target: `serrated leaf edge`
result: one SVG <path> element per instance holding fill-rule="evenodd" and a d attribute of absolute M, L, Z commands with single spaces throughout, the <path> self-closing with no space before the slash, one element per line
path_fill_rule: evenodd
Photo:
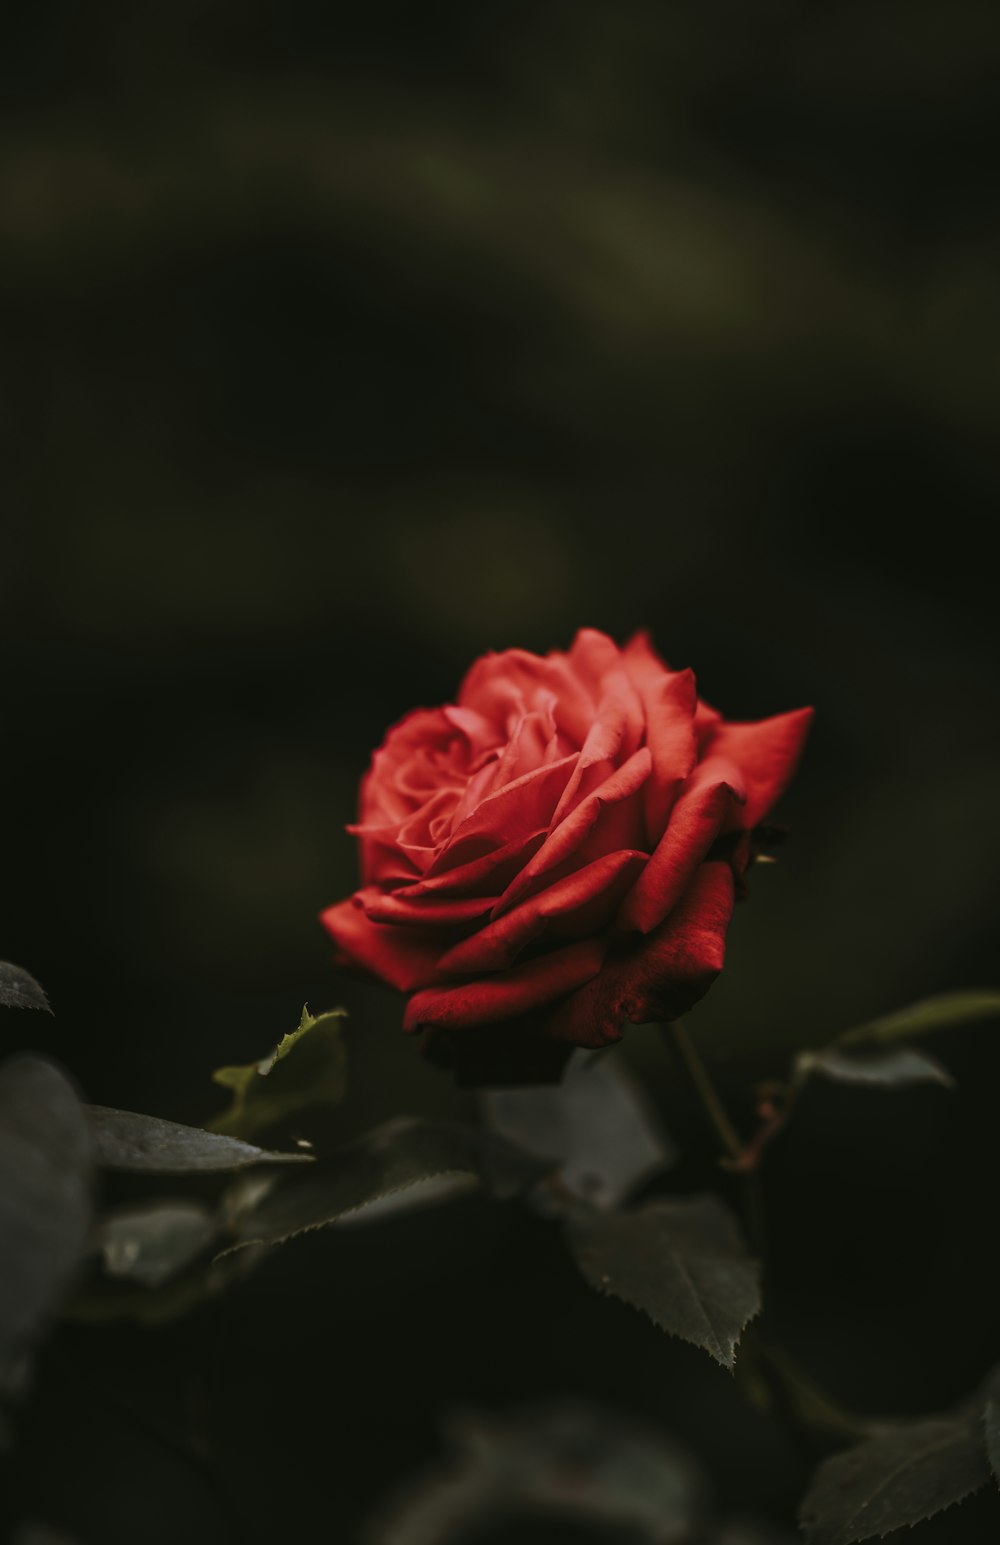
<path fill-rule="evenodd" d="M 609 1279 L 604 1281 L 604 1274 L 592 1276 L 580 1270 L 586 1282 L 604 1296 L 613 1297 L 646 1317 L 658 1331 L 706 1353 L 729 1373 L 734 1374 L 738 1350 L 744 1331 L 762 1312 L 762 1304 L 758 1303 L 757 1307 L 742 1320 L 734 1337 L 729 1341 L 729 1348 L 727 1356 L 724 1342 L 704 1309 L 689 1273 L 679 1256 L 675 1256 L 683 1274 L 689 1283 L 698 1309 L 710 1329 L 718 1352 L 711 1346 L 682 1335 L 661 1322 L 648 1308 L 620 1292 Z M 759 1298 L 761 1287 L 761 1263 L 748 1254 L 745 1261 L 752 1269 Z M 579 1268 L 579 1254 L 571 1238 L 571 1251 Z"/>
<path fill-rule="evenodd" d="M 743 1320 L 736 1335 L 732 1340 L 727 1355 L 723 1343 L 707 1315 L 702 1314 L 710 1328 L 719 1351 L 714 1350 L 711 1345 L 686 1337 L 662 1323 L 647 1308 L 621 1293 L 610 1283 L 606 1284 L 586 1276 L 588 1284 L 606 1297 L 613 1297 L 631 1309 L 643 1315 L 660 1333 L 705 1352 L 731 1375 L 735 1370 L 738 1350 L 744 1331 L 757 1318 L 761 1311 L 760 1306 Z M 755 1278 L 759 1289 L 760 1281 L 760 1267 L 756 1264 Z"/>
<path fill-rule="evenodd" d="M 829 1541 L 829 1545 L 862 1545 L 869 1539 L 885 1539 L 905 1528 L 911 1529 L 947 1511 L 978 1492 L 987 1483 L 985 1479 L 969 1487 L 965 1491 L 927 1512 L 910 1524 L 899 1524 L 886 1531 L 876 1531 L 866 1534 L 838 1535 Z M 898 1464 L 883 1478 L 873 1496 L 877 1496 L 911 1461 L 907 1460 Z M 799 1509 L 798 1522 L 806 1537 L 806 1545 L 810 1545 L 810 1531 L 802 1511 L 811 1492 L 811 1486 Z M 847 1523 L 845 1527 L 851 1530 L 858 1515 L 857 1512 Z M 824 1468 L 820 1465 L 816 1474 Z M 863 1507 L 871 1505 L 869 1500 Z M 830 1457 L 840 1458 L 839 1454 Z M 850 1449 L 840 1451 L 846 1453 Z"/>
<path fill-rule="evenodd" d="M 258 1236 L 238 1240 L 212 1257 L 212 1264 L 250 1247 L 277 1247 L 303 1235 L 321 1231 L 381 1200 L 403 1193 L 428 1180 L 452 1177 L 467 1177 L 480 1186 L 486 1185 L 483 1177 L 472 1168 L 451 1167 L 440 1170 L 431 1170 L 381 1190 L 359 1202 L 354 1203 L 326 1217 L 291 1230 L 287 1233 L 270 1238 Z"/>

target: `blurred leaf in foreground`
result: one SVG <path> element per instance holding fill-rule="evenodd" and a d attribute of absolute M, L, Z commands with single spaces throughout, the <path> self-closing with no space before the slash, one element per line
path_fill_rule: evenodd
<path fill-rule="evenodd" d="M 106 1274 L 113 1278 L 135 1282 L 145 1287 L 156 1288 L 173 1279 L 207 1251 L 217 1235 L 217 1224 L 213 1211 L 198 1201 L 180 1198 L 155 1201 L 144 1207 L 121 1209 L 105 1217 L 99 1226 L 98 1241 Z"/>
<path fill-rule="evenodd" d="M 69 1290 L 86 1253 L 91 1222 L 94 1142 L 86 1117 L 71 1084 L 55 1066 L 35 1056 L 17 1056 L 0 1067 L 0 1372 L 0 1396 L 16 1395 L 27 1380 L 31 1350 L 43 1329 Z"/>
<path fill-rule="evenodd" d="M 605 1214 L 594 1212 L 576 1214 L 570 1222 L 570 1242 L 579 1267 L 591 1285 L 603 1293 L 612 1294 L 646 1313 L 659 1328 L 706 1350 L 717 1361 L 731 1371 L 742 1329 L 760 1310 L 759 1266 L 748 1254 L 730 1211 L 714 1195 L 654 1201 L 631 1212 Z"/>
<path fill-rule="evenodd" d="M 953 1078 L 938 1061 L 927 1054 L 906 1047 L 848 1052 L 834 1044 L 821 1051 L 801 1053 L 796 1060 L 795 1071 L 797 1079 L 817 1075 L 834 1081 L 890 1089 L 935 1082 L 951 1090 L 955 1087 Z"/>
<path fill-rule="evenodd" d="M 367 1527 L 362 1545 L 446 1545 L 493 1535 L 506 1524 L 512 1529 L 547 1526 L 557 1537 L 560 1523 L 641 1545 L 676 1545 L 693 1538 L 703 1512 L 700 1478 L 694 1463 L 662 1434 L 614 1411 L 582 1403 L 567 1403 L 512 1413 L 495 1420 L 468 1416 L 452 1424 L 452 1458 L 403 1490 Z"/>
<path fill-rule="evenodd" d="M 309 1108 L 340 1103 L 346 1087 L 346 1054 L 342 1030 L 347 1011 L 336 1009 L 313 1017 L 305 1006 L 297 1029 L 286 1035 L 272 1052 L 255 1063 L 221 1067 L 212 1075 L 215 1082 L 233 1092 L 231 1106 L 212 1123 L 214 1130 L 231 1136 L 250 1137 Z"/>
<path fill-rule="evenodd" d="M 620 1205 L 635 1189 L 671 1164 L 676 1154 L 673 1143 L 623 1061 L 614 1051 L 596 1055 L 578 1051 L 573 1055 L 559 1084 L 488 1090 L 482 1098 L 485 1116 L 492 1129 L 557 1166 L 561 1183 L 570 1193 L 602 1209 Z"/>

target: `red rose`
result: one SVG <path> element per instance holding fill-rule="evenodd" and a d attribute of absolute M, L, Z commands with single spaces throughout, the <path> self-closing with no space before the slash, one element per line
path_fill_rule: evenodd
<path fill-rule="evenodd" d="M 363 888 L 321 914 L 343 964 L 361 968 L 410 995 L 403 1028 L 430 1032 L 430 1049 L 462 1071 L 501 1080 L 554 1073 L 573 1046 L 597 1047 L 621 1037 L 623 1022 L 671 1019 L 700 999 L 720 970 L 736 887 L 750 856 L 750 833 L 774 805 L 793 773 L 812 714 L 806 708 L 754 723 L 730 723 L 697 697 L 693 672 L 668 670 L 642 633 L 621 649 L 599 631 L 582 630 L 568 652 L 541 657 L 518 649 L 484 656 L 467 673 L 454 706 L 415 710 L 390 730 L 362 783 L 358 825 Z"/>

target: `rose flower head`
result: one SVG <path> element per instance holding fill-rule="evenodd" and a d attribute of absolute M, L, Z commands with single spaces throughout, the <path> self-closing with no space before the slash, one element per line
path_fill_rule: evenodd
<path fill-rule="evenodd" d="M 362 782 L 358 823 L 362 884 L 352 897 L 325 910 L 321 920 L 337 944 L 339 963 L 361 969 L 409 995 L 403 1028 L 427 1033 L 427 1050 L 469 1082 L 516 1082 L 555 1075 L 574 1046 L 596 1048 L 620 1038 L 624 1024 L 674 1018 L 698 1001 L 721 970 L 730 915 L 751 853 L 751 834 L 777 801 L 794 771 L 812 715 L 806 708 L 751 723 L 729 722 L 698 697 L 692 670 L 671 671 L 640 632 L 622 649 L 600 631 L 581 630 L 568 651 L 540 656 L 518 649 L 488 654 L 471 666 L 452 706 L 413 710 L 389 731 Z"/>

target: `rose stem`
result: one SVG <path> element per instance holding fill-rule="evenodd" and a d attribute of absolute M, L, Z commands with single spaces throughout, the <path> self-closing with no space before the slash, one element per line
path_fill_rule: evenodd
<path fill-rule="evenodd" d="M 669 1022 L 669 1026 L 675 1045 L 702 1102 L 706 1112 L 722 1144 L 734 1164 L 741 1167 L 745 1152 L 745 1146 L 729 1117 L 715 1088 L 707 1069 L 697 1052 L 682 1022 L 678 1019 Z"/>
<path fill-rule="evenodd" d="M 764 1217 L 758 1182 L 758 1164 L 768 1141 L 784 1123 L 789 1107 L 764 1128 L 751 1144 L 744 1144 L 729 1117 L 706 1068 L 681 1021 L 673 1019 L 668 1026 L 677 1049 L 716 1132 L 729 1157 L 721 1163 L 744 1178 L 748 1229 L 753 1246 L 764 1267 Z M 755 1336 L 757 1352 L 768 1368 L 767 1383 L 778 1407 L 796 1435 L 803 1421 L 810 1426 L 808 1416 L 798 1409 L 804 1404 L 813 1411 L 814 1423 L 819 1416 L 826 1431 L 855 1440 L 872 1429 L 865 1419 L 844 1408 L 811 1380 L 785 1352 L 763 1338 L 755 1327 L 748 1334 Z"/>
<path fill-rule="evenodd" d="M 762 1200 L 757 1182 L 756 1167 L 752 1148 L 744 1143 L 726 1111 L 709 1073 L 681 1021 L 676 1019 L 668 1023 L 675 1045 L 701 1100 L 706 1113 L 727 1155 L 719 1161 L 725 1168 L 743 1175 L 747 1231 L 752 1247 L 763 1264 L 765 1249 L 765 1232 Z"/>

